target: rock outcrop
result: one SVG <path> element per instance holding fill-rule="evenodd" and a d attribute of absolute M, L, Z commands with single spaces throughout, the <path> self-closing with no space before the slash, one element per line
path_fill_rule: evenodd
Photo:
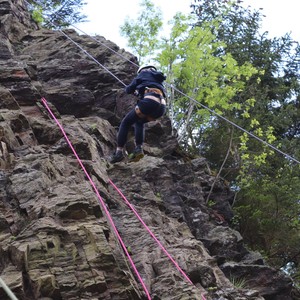
<path fill-rule="evenodd" d="M 204 158 L 191 159 L 183 155 L 172 132 L 170 121 L 167 117 L 147 125 L 145 150 L 147 155 L 137 163 L 119 163 L 113 166 L 107 164 L 107 158 L 114 149 L 116 133 L 120 120 L 136 101 L 124 93 L 123 85 L 131 81 L 135 72 L 135 57 L 103 37 L 97 37 L 98 42 L 69 29 L 64 32 L 108 69 L 114 76 L 98 65 L 61 32 L 41 29 L 32 21 L 23 0 L 0 0 L 0 241 L 0 276 L 19 299 L 69 300 L 100 299 L 146 299 L 142 288 L 130 265 L 95 192 L 59 128 L 40 101 L 44 97 L 65 131 L 110 212 L 112 218 L 152 298 L 157 299 L 233 299 L 237 300 L 256 299 L 276 300 L 291 299 L 292 281 L 284 274 L 265 265 L 261 254 L 247 251 L 240 233 L 229 226 L 233 216 L 230 205 L 233 195 L 221 180 L 215 181 Z M 110 179 L 118 186 L 147 225 L 194 284 L 189 283 L 176 268 L 111 185 Z M 4 290 L 0 288 L 0 299 L 9 299 Z M 206 205 L 208 193 L 213 201 L 213 206 Z M 128 143 L 128 150 L 133 149 L 132 135 Z"/>

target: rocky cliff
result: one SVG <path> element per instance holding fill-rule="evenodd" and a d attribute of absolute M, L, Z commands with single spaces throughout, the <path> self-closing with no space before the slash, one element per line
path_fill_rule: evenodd
<path fill-rule="evenodd" d="M 19 299 L 69 300 L 100 299 L 146 299 L 142 288 L 90 183 L 56 123 L 52 119 L 40 100 L 44 96 L 66 133 L 105 202 L 115 224 L 143 280 L 153 299 L 236 299 L 261 299 L 272 300 L 291 299 L 292 281 L 284 274 L 265 265 L 261 255 L 247 250 L 240 233 L 231 228 L 230 223 L 233 216 L 230 205 L 233 195 L 221 180 L 216 181 L 211 197 L 213 205 L 207 206 L 206 199 L 215 180 L 211 174 L 204 158 L 188 158 L 183 155 L 172 132 L 170 121 L 167 117 L 147 125 L 145 150 L 147 155 L 137 163 L 120 163 L 110 166 L 106 159 L 114 149 L 117 129 L 121 119 L 136 101 L 125 93 L 123 86 L 59 31 L 40 29 L 31 19 L 23 0 L 0 0 L 0 232 L 0 276 Z M 97 37 L 98 42 L 69 29 L 66 33 L 123 82 L 129 83 L 135 74 L 135 57 L 103 37 Z M 110 179 L 118 186 L 153 233 L 184 271 L 193 283 L 189 283 L 176 268 L 111 185 Z M 9 299 L 4 290 L 0 288 L 0 300 Z M 133 149 L 132 135 L 128 143 L 128 150 Z"/>

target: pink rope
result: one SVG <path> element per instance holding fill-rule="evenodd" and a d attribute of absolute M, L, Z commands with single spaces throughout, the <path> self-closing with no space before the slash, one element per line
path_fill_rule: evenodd
<path fill-rule="evenodd" d="M 149 227 L 147 226 L 135 209 L 121 191 L 112 181 L 113 180 L 109 179 L 110 184 L 112 185 L 119 194 L 134 213 L 139 220 L 146 229 L 148 232 L 167 256 L 175 266 L 178 270 L 189 283 L 194 286 L 193 282 L 190 279 L 186 274 L 180 267 L 178 264 L 168 252 L 166 249 L 156 237 Z M 206 300 L 205 296 L 203 295 L 201 295 L 203 300 Z"/>
<path fill-rule="evenodd" d="M 115 233 L 122 247 L 132 266 L 149 300 L 151 300 L 151 297 L 133 261 L 119 233 L 109 212 L 105 204 L 105 203 L 99 193 L 97 188 L 95 184 L 86 170 L 81 160 L 77 154 L 64 129 L 55 116 L 48 105 L 46 98 L 41 98 L 42 102 L 55 122 L 56 122 L 64 136 L 69 146 L 73 152 L 82 169 L 90 182 L 98 198 L 100 203 L 106 214 Z"/>

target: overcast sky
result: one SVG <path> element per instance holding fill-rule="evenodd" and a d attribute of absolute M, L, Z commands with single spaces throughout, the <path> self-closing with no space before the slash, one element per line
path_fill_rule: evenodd
<path fill-rule="evenodd" d="M 135 19 L 140 11 L 140 5 L 141 0 L 112 0 L 108 1 L 94 0 L 86 0 L 87 4 L 84 9 L 83 13 L 87 15 L 89 22 L 75 25 L 80 29 L 91 35 L 98 34 L 115 43 L 122 48 L 126 48 L 126 40 L 120 36 L 120 27 L 124 22 L 125 19 L 128 15 L 131 19 Z M 263 30 L 268 31 L 270 37 L 281 36 L 287 33 L 291 33 L 293 39 L 300 42 L 299 6 L 300 0 L 244 0 L 244 5 L 249 5 L 256 9 L 263 8 L 263 12 L 266 17 L 263 22 Z M 170 21 L 177 11 L 185 13 L 190 13 L 190 5 L 192 1 L 188 0 L 151 0 L 155 5 L 161 8 L 165 22 Z"/>

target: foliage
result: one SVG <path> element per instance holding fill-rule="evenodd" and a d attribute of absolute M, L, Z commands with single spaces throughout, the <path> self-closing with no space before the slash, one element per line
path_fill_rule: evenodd
<path fill-rule="evenodd" d="M 42 7 L 37 5 L 33 11 L 32 12 L 32 17 L 35 22 L 40 25 L 44 22 L 43 14 L 43 10 Z"/>
<path fill-rule="evenodd" d="M 172 27 L 170 36 L 155 42 L 156 49 L 148 47 L 139 52 L 140 60 L 149 55 L 157 54 L 156 59 L 168 77 L 169 114 L 181 144 L 187 152 L 204 156 L 223 178 L 230 182 L 233 190 L 238 192 L 235 198 L 234 208 L 240 222 L 239 226 L 245 240 L 251 248 L 262 252 L 271 265 L 289 272 L 299 283 L 300 247 L 299 225 L 300 205 L 300 172 L 299 165 L 281 154 L 286 153 L 300 160 L 300 71 L 300 46 L 287 35 L 279 38 L 268 38 L 267 33 L 260 33 L 262 13 L 239 5 L 240 1 L 204 0 L 195 0 L 191 17 L 177 13 L 171 22 Z M 141 46 L 143 41 L 138 34 L 131 34 L 131 38 L 137 40 L 130 43 L 136 47 Z M 233 123 L 239 128 L 244 130 L 233 130 Z M 208 199 L 210 204 L 215 199 Z M 267 143 L 273 145 L 273 149 Z"/>
<path fill-rule="evenodd" d="M 240 230 L 245 240 L 252 249 L 262 251 L 270 264 L 279 268 L 285 268 L 290 265 L 290 273 L 296 273 L 300 260 L 299 256 L 300 242 L 299 236 L 300 226 L 300 205 L 299 201 L 300 189 L 299 166 L 295 167 L 286 163 L 282 168 L 274 170 L 271 174 L 269 166 L 264 166 L 265 173 L 244 177 L 248 182 L 239 193 L 235 210 L 240 214 Z"/>
<path fill-rule="evenodd" d="M 220 20 L 219 26 L 212 27 L 212 31 L 216 34 L 216 39 L 225 42 L 227 46 L 226 50 L 232 55 L 239 65 L 249 62 L 259 71 L 247 82 L 244 91 L 238 95 L 233 100 L 240 103 L 252 99 L 255 101 L 249 111 L 252 118 L 247 117 L 248 112 L 241 117 L 246 117 L 239 125 L 259 135 L 261 132 L 257 125 L 268 135 L 272 132 L 277 136 L 275 145 L 285 147 L 280 139 L 284 135 L 299 134 L 299 124 L 295 120 L 299 115 L 299 111 L 294 109 L 299 105 L 299 62 L 300 56 L 299 45 L 292 41 L 289 36 L 273 39 L 268 39 L 266 34 L 259 35 L 259 31 L 262 16 L 260 12 L 256 11 L 252 11 L 239 6 L 235 3 L 228 9 L 228 5 L 224 4 L 223 1 L 214 1 L 200 0 L 198 8 L 201 12 L 197 23 L 202 26 L 212 15 Z M 235 114 L 234 118 L 240 120 Z M 293 156 L 294 152 L 288 152 Z M 254 116 L 256 120 L 254 124 Z M 263 137 L 267 140 L 266 136 Z"/>
<path fill-rule="evenodd" d="M 81 13 L 80 11 L 85 4 L 84 0 L 28 0 L 29 6 L 29 11 L 31 11 L 33 20 L 37 22 L 41 26 L 49 28 L 60 28 L 67 27 L 73 23 L 83 22 L 85 20 L 86 16 Z"/>
<path fill-rule="evenodd" d="M 125 22 L 120 28 L 121 35 L 128 38 L 128 46 L 137 54 L 139 63 L 147 63 L 141 60 L 151 55 L 152 55 L 157 48 L 158 41 L 158 34 L 163 25 L 162 18 L 162 14 L 161 10 L 154 6 L 154 4 L 149 0 L 143 0 L 140 5 L 141 5 L 141 10 L 137 20 L 132 20 L 128 16 Z"/>
<path fill-rule="evenodd" d="M 243 89 L 244 84 L 240 77 L 248 77 L 257 71 L 248 64 L 239 67 L 236 62 L 230 54 L 223 53 L 215 54 L 227 46 L 221 42 L 213 42 L 214 37 L 209 31 L 199 27 L 195 27 L 190 32 L 189 37 L 179 44 L 179 48 L 182 49 L 181 61 L 177 66 L 177 86 L 189 96 L 213 109 L 220 115 L 225 110 L 241 109 L 241 105 L 230 101 L 232 97 Z M 197 114 L 201 116 L 208 115 L 207 110 L 196 110 Z M 186 106 L 186 103 L 180 103 L 181 107 Z M 197 123 L 191 127 L 199 127 Z M 190 135 L 190 139 L 194 138 Z"/>
<path fill-rule="evenodd" d="M 229 112 L 233 112 L 235 115 L 239 114 L 244 118 L 249 118 L 249 110 L 253 104 L 254 99 L 248 99 L 241 103 L 232 101 L 235 95 L 239 94 L 243 91 L 246 81 L 258 72 L 251 64 L 247 62 L 239 66 L 230 53 L 226 52 L 226 43 L 216 40 L 216 36 L 211 31 L 211 27 L 218 27 L 218 21 L 206 23 L 199 27 L 192 27 L 188 24 L 192 21 L 192 18 L 186 17 L 181 14 L 177 14 L 174 18 L 173 25 L 169 40 L 166 40 L 162 43 L 161 52 L 157 59 L 160 63 L 168 72 L 168 81 L 184 92 L 179 94 L 169 93 L 173 96 L 170 102 L 170 113 L 173 124 L 177 129 L 179 134 L 179 140 L 185 149 L 191 152 L 199 153 L 205 134 L 209 131 L 216 119 L 215 115 L 211 115 L 209 110 L 203 108 L 207 107 L 214 110 L 218 115 L 225 115 Z"/>
<path fill-rule="evenodd" d="M 232 275 L 230 275 L 229 279 L 230 281 L 233 285 L 234 286 L 239 289 L 243 289 L 246 288 L 247 282 L 248 281 L 244 278 L 239 278 Z"/>
<path fill-rule="evenodd" d="M 241 115 L 233 114 L 227 115 L 241 126 L 265 141 L 294 157 L 299 159 L 299 134 L 300 130 L 299 115 L 300 88 L 299 79 L 299 64 L 300 56 L 299 45 L 291 39 L 289 35 L 278 38 L 269 39 L 266 33 L 260 34 L 259 29 L 262 16 L 261 12 L 243 8 L 236 1 L 230 6 L 219 0 L 214 1 L 200 0 L 193 11 L 198 15 L 198 25 L 203 26 L 208 20 L 217 18 L 220 22 L 218 27 L 211 27 L 211 31 L 215 34 L 217 40 L 225 42 L 227 46 L 226 51 L 230 52 L 239 65 L 249 62 L 259 71 L 246 82 L 244 90 L 233 98 L 233 102 L 244 103 L 250 99 L 249 109 Z M 252 249 L 257 249 L 264 253 L 269 263 L 278 268 L 289 269 L 289 274 L 299 274 L 300 253 L 298 249 L 300 245 L 299 228 L 300 199 L 299 180 L 300 171 L 299 166 L 245 133 L 235 139 L 236 145 L 222 175 L 232 181 L 232 185 L 239 190 L 236 198 L 235 209 L 239 215 L 241 221 L 240 225 L 243 236 Z M 223 120 L 215 120 L 213 128 L 210 133 L 202 144 L 202 153 L 216 167 L 220 166 L 225 153 L 225 147 L 228 142 L 220 143 L 223 139 L 228 140 L 225 136 L 228 126 Z"/>

